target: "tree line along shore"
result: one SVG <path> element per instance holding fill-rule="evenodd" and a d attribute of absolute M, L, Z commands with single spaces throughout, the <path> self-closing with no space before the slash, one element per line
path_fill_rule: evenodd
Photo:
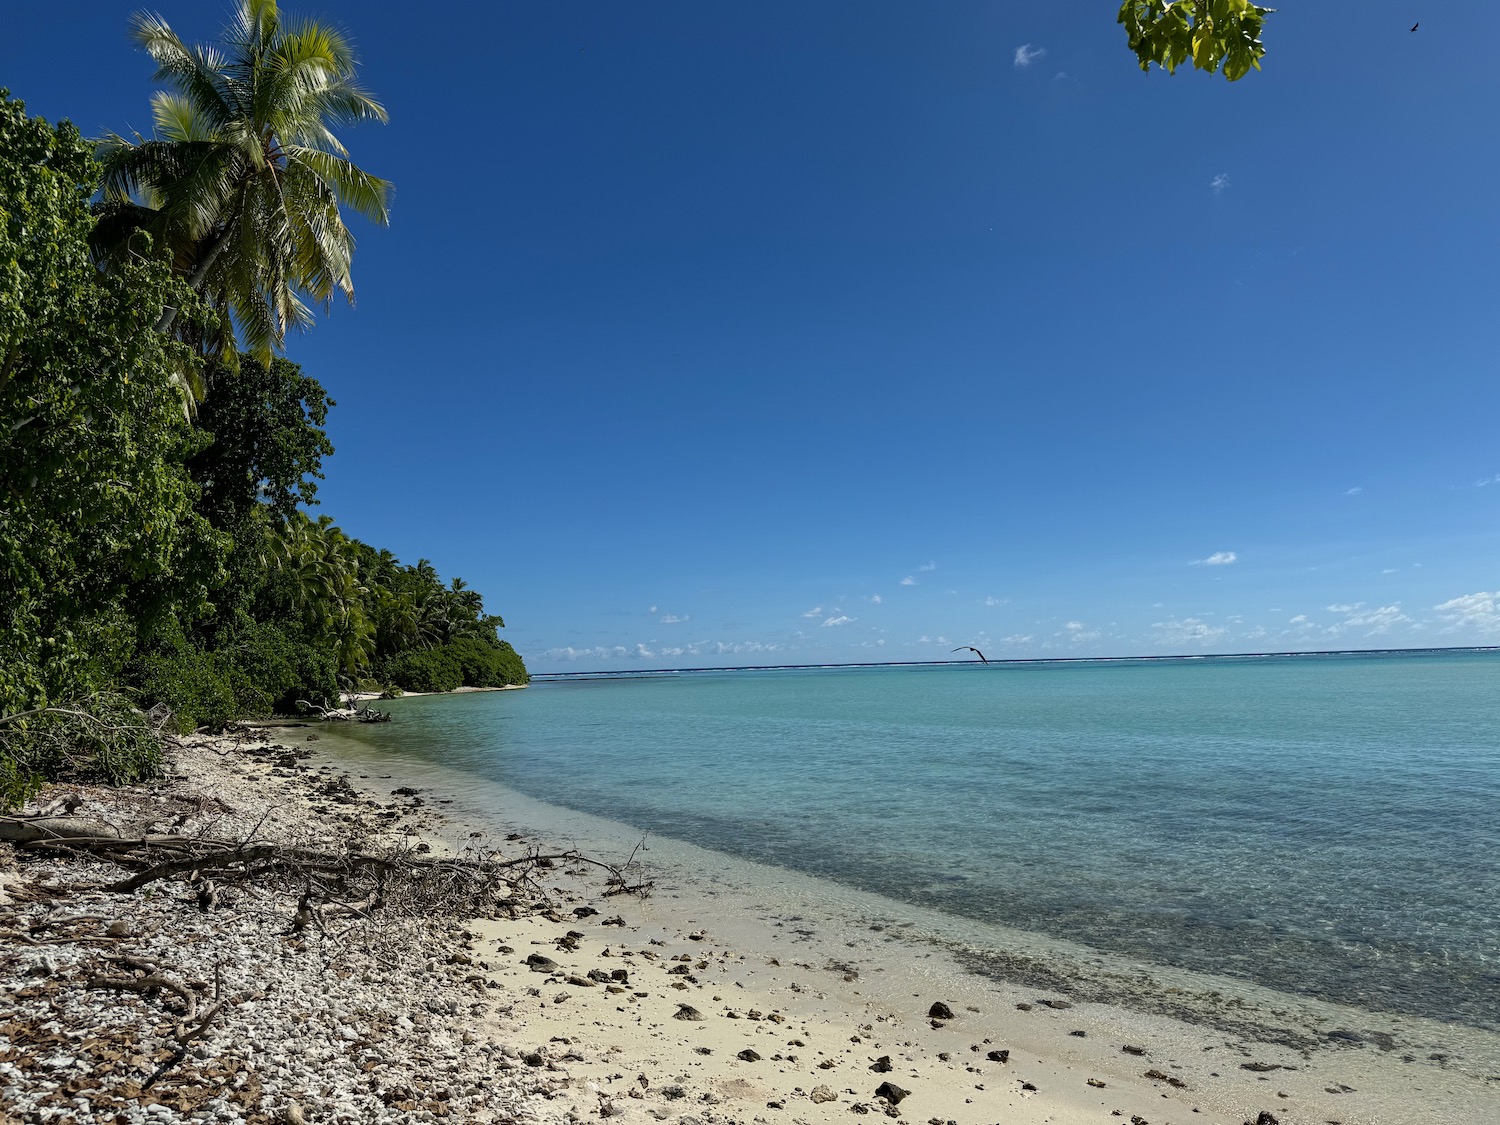
<path fill-rule="evenodd" d="M 16 807 L 44 781 L 68 773 L 122 784 L 160 770 L 159 736 L 338 702 L 341 690 L 440 691 L 527 683 L 524 661 L 498 634 L 504 622 L 458 577 L 445 582 L 427 559 L 408 565 L 313 513 L 332 445 L 324 429 L 332 400 L 318 380 L 283 355 L 287 331 L 308 326 L 338 293 L 353 298 L 346 209 L 384 225 L 391 184 L 355 166 L 334 130 L 387 115 L 359 83 L 347 38 L 326 24 L 284 21 L 274 0 L 239 0 L 221 48 L 188 46 L 161 18 L 141 12 L 132 20 L 132 38 L 156 63 L 153 137 L 85 139 L 74 126 L 33 116 L 9 90 L 0 91 L 0 806 Z"/>

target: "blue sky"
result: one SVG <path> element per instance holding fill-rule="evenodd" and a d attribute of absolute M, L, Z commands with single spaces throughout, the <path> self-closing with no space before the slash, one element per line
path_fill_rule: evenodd
<path fill-rule="evenodd" d="M 359 230 L 356 308 L 341 307 L 288 349 L 338 400 L 323 508 L 353 535 L 467 578 L 509 622 L 508 636 L 536 670 L 934 658 L 971 642 L 996 657 L 1500 643 L 1497 303 L 1497 4 L 1468 0 L 1421 12 L 1412 4 L 1291 4 L 1268 21 L 1266 69 L 1235 84 L 1193 72 L 1141 75 L 1106 3 L 570 3 L 410 5 L 327 0 L 287 7 L 345 25 L 392 120 L 345 135 L 356 160 L 397 185 L 391 228 Z M 130 4 L 17 5 L 0 46 L 0 80 L 42 115 L 71 118 L 87 133 L 149 127 L 150 64 L 125 39 Z M 166 0 L 157 9 L 189 39 L 212 38 L 228 7 Z"/>

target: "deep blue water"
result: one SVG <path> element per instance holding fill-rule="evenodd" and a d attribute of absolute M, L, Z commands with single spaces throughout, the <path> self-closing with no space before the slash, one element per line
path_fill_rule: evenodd
<path fill-rule="evenodd" d="M 526 691 L 397 701 L 395 722 L 360 735 L 498 781 L 527 795 L 754 860 L 790 867 L 900 899 L 1166 964 L 1226 974 L 1302 994 L 1496 1028 L 1500 1019 L 1500 653 L 1439 654 L 718 673 L 535 685 Z"/>

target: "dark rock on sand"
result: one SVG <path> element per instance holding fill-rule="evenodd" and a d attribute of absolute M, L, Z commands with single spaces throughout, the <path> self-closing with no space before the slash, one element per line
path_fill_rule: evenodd
<path fill-rule="evenodd" d="M 897 1105 L 912 1092 L 889 1082 L 884 1082 L 875 1090 L 875 1096 L 885 1098 L 891 1105 Z"/>
<path fill-rule="evenodd" d="M 893 1070 L 893 1064 L 890 1056 L 886 1055 L 880 1057 L 871 1065 L 870 1070 L 877 1073 L 886 1073 Z"/>
<path fill-rule="evenodd" d="M 541 954 L 533 953 L 525 960 L 531 971 L 549 973 L 557 971 L 560 967 L 558 963 Z"/>
<path fill-rule="evenodd" d="M 1246 1121 L 1244 1125 L 1279 1125 L 1279 1119 L 1268 1111 L 1263 1110 L 1258 1115 L 1254 1122 Z"/>
<path fill-rule="evenodd" d="M 747 1062 L 756 1062 L 761 1061 L 762 1056 L 752 1048 L 747 1048 L 737 1053 L 736 1057 Z"/>
<path fill-rule="evenodd" d="M 690 1005 L 680 1003 L 678 1011 L 674 1014 L 673 1018 L 679 1020 L 697 1022 L 703 1022 L 706 1018 L 699 1010 Z"/>
<path fill-rule="evenodd" d="M 1010 1052 L 1009 1049 L 990 1050 L 986 1056 L 988 1060 L 1007 1064 Z"/>
<path fill-rule="evenodd" d="M 1283 1068 L 1278 1064 L 1273 1064 L 1256 1061 L 1241 1064 L 1241 1069 L 1254 1072 L 1261 1073 L 1272 1071 Z"/>
<path fill-rule="evenodd" d="M 1050 1008 L 1057 1010 L 1066 1010 L 1073 1006 L 1070 1002 L 1062 1000 L 1051 1000 L 1045 999 L 1040 1002 Z"/>
<path fill-rule="evenodd" d="M 1126 1044 L 1121 1046 L 1121 1052 L 1136 1056 L 1144 1056 L 1146 1052 L 1144 1048 L 1138 1046 Z"/>
<path fill-rule="evenodd" d="M 928 1015 L 930 1019 L 939 1020 L 951 1020 L 955 1017 L 952 1010 L 945 1002 L 939 1001 L 933 1004 L 929 1010 Z"/>
<path fill-rule="evenodd" d="M 1335 1029 L 1326 1033 L 1328 1039 L 1357 1044 L 1362 1044 L 1365 1038 L 1358 1033 L 1350 1030 L 1342 1029 Z"/>

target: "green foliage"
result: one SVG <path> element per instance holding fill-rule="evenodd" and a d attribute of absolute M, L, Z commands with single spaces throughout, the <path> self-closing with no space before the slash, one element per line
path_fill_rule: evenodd
<path fill-rule="evenodd" d="M 323 478 L 322 461 L 334 451 L 323 429 L 332 401 L 320 383 L 290 361 L 277 357 L 266 364 L 246 356 L 232 372 L 219 362 L 209 365 L 207 393 L 198 410 L 196 425 L 212 439 L 187 464 L 203 493 L 199 508 L 217 527 L 232 529 L 259 505 L 280 520 L 291 516 L 298 506 L 314 504 L 318 480 Z"/>
<path fill-rule="evenodd" d="M 521 658 L 507 642 L 497 642 L 476 637 L 464 637 L 450 643 L 423 650 L 409 650 L 394 657 L 384 665 L 385 676 L 402 690 L 420 692 L 446 692 L 461 686 L 490 687 L 525 684 L 530 679 Z"/>
<path fill-rule="evenodd" d="M 36 792 L 42 780 L 66 778 L 120 785 L 160 775 L 162 762 L 159 738 L 145 716 L 120 695 L 103 691 L 57 706 L 16 713 L 0 719 L 0 809 L 16 808 Z"/>
<path fill-rule="evenodd" d="M 207 349 L 232 356 L 236 324 L 248 350 L 264 361 L 283 346 L 286 330 L 311 324 L 311 304 L 326 308 L 337 291 L 352 301 L 352 239 L 339 209 L 345 205 L 375 223 L 387 222 L 390 184 L 355 167 L 332 129 L 345 124 L 386 120 L 385 110 L 358 85 L 351 43 L 339 29 L 312 21 L 283 23 L 276 0 L 238 0 L 222 47 L 188 47 L 158 15 L 142 12 L 132 19 L 132 37 L 157 63 L 155 79 L 171 88 L 153 96 L 155 138 L 109 136 L 101 145 L 106 194 L 96 245 L 102 257 L 117 263 L 127 257 L 137 232 L 148 231 L 170 251 L 177 270 L 213 305 L 215 329 L 200 340 Z M 164 330 L 174 325 L 170 310 L 159 323 Z"/>
<path fill-rule="evenodd" d="M 134 257 L 106 276 L 93 268 L 87 240 L 94 223 L 87 204 L 97 178 L 90 148 L 69 124 L 53 128 L 0 90 L 0 716 L 108 685 L 132 649 L 136 632 L 176 606 L 202 604 L 227 545 L 193 509 L 197 491 L 183 466 L 200 441 L 182 416 L 182 374 L 196 363 L 187 349 L 151 329 L 162 308 L 171 302 L 190 312 L 194 302 L 163 262 Z"/>
<path fill-rule="evenodd" d="M 1222 65 L 1224 77 L 1232 83 L 1259 66 L 1264 52 L 1260 36 L 1265 17 L 1275 9 L 1259 7 L 1246 0 L 1124 0 L 1117 21 L 1126 28 L 1130 47 L 1144 72 L 1154 63 L 1171 72 L 1190 58 L 1196 68 L 1213 73 Z"/>

